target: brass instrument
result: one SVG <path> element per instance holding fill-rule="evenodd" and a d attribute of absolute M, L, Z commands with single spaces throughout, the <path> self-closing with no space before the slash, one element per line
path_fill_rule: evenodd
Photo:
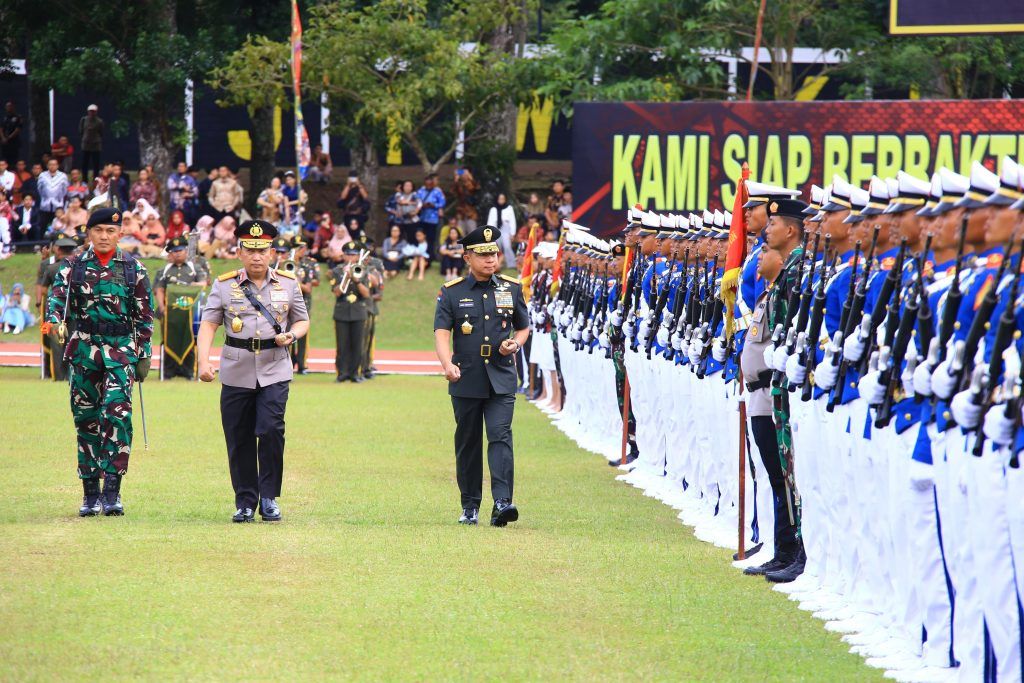
<path fill-rule="evenodd" d="M 361 250 L 359 259 L 356 263 L 349 266 L 346 269 L 340 285 L 340 291 L 344 292 L 347 291 L 349 283 L 352 281 L 359 283 L 365 279 L 367 272 L 365 261 L 371 253 L 369 250 Z"/>
<path fill-rule="evenodd" d="M 295 274 L 298 267 L 295 257 L 296 249 L 292 248 L 288 253 L 288 259 L 282 261 L 278 261 L 276 268 L 277 270 L 281 270 L 290 274 Z"/>

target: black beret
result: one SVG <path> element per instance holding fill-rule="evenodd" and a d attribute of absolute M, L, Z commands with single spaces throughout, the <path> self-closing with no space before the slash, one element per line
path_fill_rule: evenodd
<path fill-rule="evenodd" d="M 179 236 L 167 241 L 166 250 L 169 253 L 182 250 L 188 248 L 188 239 L 184 236 Z"/>
<path fill-rule="evenodd" d="M 114 225 L 121 226 L 122 222 L 122 210 L 109 207 L 95 209 L 90 215 L 86 227 L 89 228 L 99 225 Z"/>

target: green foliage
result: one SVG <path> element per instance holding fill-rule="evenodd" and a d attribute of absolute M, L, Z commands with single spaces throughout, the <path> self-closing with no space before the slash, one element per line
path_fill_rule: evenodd
<path fill-rule="evenodd" d="M 254 108 L 277 106 L 288 108 L 292 105 L 291 98 L 286 96 L 286 88 L 291 86 L 290 51 L 288 43 L 271 40 L 265 36 L 250 36 L 238 49 L 228 55 L 225 61 L 210 72 L 210 85 L 222 91 L 225 95 L 217 102 L 221 106 L 239 105 Z"/>

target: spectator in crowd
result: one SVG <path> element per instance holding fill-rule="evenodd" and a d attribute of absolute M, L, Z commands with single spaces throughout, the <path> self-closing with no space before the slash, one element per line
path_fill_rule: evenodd
<path fill-rule="evenodd" d="M 188 172 L 187 164 L 182 161 L 177 164 L 176 170 L 169 175 L 166 184 L 168 195 L 168 209 L 180 211 L 185 215 L 194 210 L 198 191 L 196 181 Z"/>
<path fill-rule="evenodd" d="M 21 283 L 14 283 L 10 292 L 4 299 L 0 312 L 0 322 L 4 333 L 19 334 L 27 327 L 35 324 L 35 318 L 29 310 L 30 299 Z"/>
<path fill-rule="evenodd" d="M 140 243 L 138 253 L 144 257 L 157 257 L 161 255 L 166 241 L 166 232 L 164 226 L 160 223 L 159 214 L 151 204 L 145 199 L 139 199 L 135 205 L 134 214 L 139 223 L 137 235 Z"/>
<path fill-rule="evenodd" d="M 190 227 L 185 221 L 184 213 L 180 210 L 171 211 L 169 220 L 165 232 L 165 240 L 167 241 L 185 235 L 190 231 Z"/>
<path fill-rule="evenodd" d="M 224 217 L 230 217 L 236 222 L 238 218 L 238 213 L 243 205 L 243 189 L 227 166 L 221 166 L 218 173 L 217 179 L 212 182 L 209 194 L 209 202 L 213 211 L 213 215 L 218 224 Z"/>
<path fill-rule="evenodd" d="M 13 220 L 14 212 L 14 206 L 8 198 L 8 193 L 1 188 L 0 189 L 0 217 L 7 219 L 9 221 Z"/>
<path fill-rule="evenodd" d="M 295 173 L 288 170 L 284 175 L 284 184 L 280 191 L 283 197 L 284 220 L 281 233 L 284 237 L 297 233 L 301 227 L 303 209 L 306 198 L 305 193 L 301 191 L 298 185 Z"/>
<path fill-rule="evenodd" d="M 531 192 L 529 196 L 529 200 L 525 207 L 525 213 L 527 217 L 537 217 L 543 221 L 546 205 L 540 198 L 537 192 Z"/>
<path fill-rule="evenodd" d="M 469 169 L 463 168 L 455 170 L 454 183 L 452 189 L 455 196 L 454 212 L 458 220 L 458 225 L 463 234 L 467 234 L 476 228 L 479 216 L 476 206 L 476 200 L 475 196 L 479 189 L 479 186 Z"/>
<path fill-rule="evenodd" d="M 74 148 L 70 143 L 68 136 L 62 134 L 57 140 L 51 144 L 51 158 L 56 159 L 61 170 L 66 174 L 71 173 Z"/>
<path fill-rule="evenodd" d="M 18 160 L 15 165 L 14 172 L 15 177 L 11 199 L 14 204 L 20 204 L 22 196 L 22 188 L 25 182 L 33 178 L 32 174 L 26 167 L 26 162 L 23 160 Z"/>
<path fill-rule="evenodd" d="M 561 227 L 563 221 L 567 220 L 571 220 L 573 208 L 572 205 L 572 195 L 570 191 L 566 190 L 562 195 L 562 200 L 558 210 L 559 219 L 559 227 Z"/>
<path fill-rule="evenodd" d="M 460 242 L 462 235 L 457 226 L 454 215 L 447 227 L 447 235 L 440 248 L 441 261 L 440 266 L 445 281 L 458 277 L 462 271 L 464 263 L 463 254 L 463 248 Z"/>
<path fill-rule="evenodd" d="M 18 160 L 21 141 L 21 133 L 23 126 L 23 119 L 17 112 L 13 101 L 8 101 L 5 105 L 5 110 L 3 118 L 0 122 L 0 155 L 9 165 L 13 165 Z"/>
<path fill-rule="evenodd" d="M 65 220 L 67 224 L 73 228 L 87 223 L 89 213 L 84 207 L 82 198 L 79 194 L 69 195 L 68 204 L 68 208 L 65 215 Z"/>
<path fill-rule="evenodd" d="M 215 211 L 209 201 L 209 195 L 213 184 L 219 177 L 219 169 L 215 168 L 210 168 L 207 172 L 207 176 L 197 184 L 198 211 L 201 216 L 207 215 L 212 216 Z"/>
<path fill-rule="evenodd" d="M 419 213 L 419 227 L 424 230 L 433 258 L 438 239 L 438 226 L 444 215 L 444 209 L 446 201 L 444 193 L 437 185 L 437 173 L 431 173 L 426 176 L 423 187 L 418 190 L 417 195 L 421 202 L 422 207 Z"/>
<path fill-rule="evenodd" d="M 389 228 L 394 225 L 399 225 L 398 216 L 397 196 L 401 193 L 402 183 L 398 182 L 395 186 L 394 191 L 385 202 L 384 208 L 387 218 L 387 224 Z"/>
<path fill-rule="evenodd" d="M 545 211 L 545 220 L 547 229 L 559 232 L 561 225 L 561 220 L 559 214 L 563 200 L 562 196 L 565 190 L 564 183 L 560 180 L 555 180 L 552 184 L 552 192 L 548 199 Z"/>
<path fill-rule="evenodd" d="M 195 228 L 199 238 L 198 245 L 198 249 L 203 256 L 208 259 L 213 257 L 216 250 L 214 232 L 214 220 L 212 216 L 204 215 L 197 220 Z"/>
<path fill-rule="evenodd" d="M 146 200 L 150 205 L 157 206 L 159 203 L 159 197 L 157 188 L 155 184 L 151 179 L 150 172 L 144 168 L 139 171 L 138 178 L 131 186 L 129 197 L 129 203 L 135 205 L 141 199 Z"/>
<path fill-rule="evenodd" d="M 128 180 L 123 174 L 123 166 L 121 162 L 114 162 L 111 166 L 111 172 L 108 190 L 117 196 L 121 206 L 132 206 L 129 202 L 129 184 Z"/>
<path fill-rule="evenodd" d="M 358 219 L 351 219 L 346 227 L 351 240 L 353 241 L 360 242 L 373 241 L 365 235 L 365 232 L 360 225 Z"/>
<path fill-rule="evenodd" d="M 199 249 L 205 258 L 209 259 L 216 258 L 231 258 L 237 253 L 237 238 L 234 233 L 238 222 L 230 215 L 226 215 L 219 220 L 211 216 L 203 216 L 197 222 L 197 229 L 200 235 Z"/>
<path fill-rule="evenodd" d="M 390 226 L 389 235 L 383 241 L 381 253 L 386 278 L 390 279 L 396 276 L 401 270 L 404 263 L 404 251 L 407 244 L 401 235 L 401 228 L 397 225 Z"/>
<path fill-rule="evenodd" d="M 257 198 L 257 206 L 260 207 L 260 215 L 261 219 L 272 223 L 280 229 L 282 227 L 283 219 L 284 196 L 282 192 L 281 180 L 276 176 L 271 179 L 270 186 L 262 190 Z"/>
<path fill-rule="evenodd" d="M 119 248 L 130 253 L 137 254 L 142 243 L 142 223 L 140 217 L 132 210 L 123 212 L 122 217 L 121 234 L 117 244 Z"/>
<path fill-rule="evenodd" d="M 51 222 L 50 222 L 48 230 L 45 231 L 45 235 L 49 238 L 54 239 L 59 235 L 73 236 L 75 233 L 74 226 L 68 225 L 66 217 L 66 211 L 62 206 L 58 206 L 55 211 Z"/>
<path fill-rule="evenodd" d="M 414 235 L 415 242 L 406 246 L 405 253 L 409 260 L 409 271 L 407 279 L 412 280 L 414 274 L 418 272 L 418 280 L 424 280 L 424 274 L 430 263 L 429 247 L 425 232 L 421 229 L 416 229 Z"/>
<path fill-rule="evenodd" d="M 71 169 L 70 173 L 68 190 L 66 200 L 69 204 L 72 197 L 79 197 L 82 201 L 83 206 L 89 195 L 88 185 L 82 181 L 81 172 L 77 169 Z"/>
<path fill-rule="evenodd" d="M 303 240 L 310 249 L 315 242 L 318 228 L 322 216 L 322 212 L 314 211 L 309 217 L 303 225 Z"/>
<path fill-rule="evenodd" d="M 357 219 L 361 228 L 366 224 L 370 208 L 369 193 L 354 171 L 350 171 L 347 181 L 341 192 L 337 205 L 342 211 L 342 223 L 346 225 L 353 219 Z"/>
<path fill-rule="evenodd" d="M 403 235 L 409 243 L 414 242 L 419 216 L 422 206 L 422 202 L 415 191 L 412 181 L 406 179 L 402 184 L 401 188 L 396 197 L 397 221 L 401 227 Z"/>
<path fill-rule="evenodd" d="M 499 193 L 494 206 L 488 212 L 487 225 L 499 228 L 500 234 L 498 241 L 504 260 L 504 267 L 513 267 L 515 263 L 515 253 L 512 247 L 512 240 L 517 230 L 517 223 L 514 209 L 508 201 L 506 193 Z"/>
<path fill-rule="evenodd" d="M 0 260 L 6 259 L 11 255 L 12 243 L 11 227 L 10 220 L 0 214 Z"/>
<path fill-rule="evenodd" d="M 344 250 L 346 245 L 353 241 L 346 227 L 342 224 L 331 225 L 332 235 L 326 246 L 322 251 L 326 251 L 325 255 L 328 262 L 332 264 L 340 263 L 344 258 Z M 329 213 L 324 223 L 330 224 Z"/>
<path fill-rule="evenodd" d="M 315 257 L 322 261 L 330 261 L 328 251 L 330 242 L 334 237 L 336 229 L 330 213 L 325 211 L 320 217 L 311 252 Z"/>
<path fill-rule="evenodd" d="M 42 239 L 43 224 L 40 210 L 35 204 L 35 197 L 31 194 L 26 194 L 23 198 L 21 207 L 15 208 L 11 231 L 14 242 L 35 242 Z"/>
<path fill-rule="evenodd" d="M 13 192 L 16 178 L 15 174 L 9 169 L 8 162 L 4 159 L 0 159 L 0 188 L 9 196 Z"/>
<path fill-rule="evenodd" d="M 82 161 L 81 165 L 86 183 L 89 179 L 89 170 L 92 169 L 94 177 L 99 174 L 101 161 L 102 147 L 102 141 L 104 130 L 104 122 L 98 115 L 98 105 L 92 104 L 87 107 L 86 115 L 79 120 L 79 131 L 81 138 Z"/>
<path fill-rule="evenodd" d="M 25 196 L 32 196 L 38 206 L 40 199 L 38 188 L 38 179 L 42 172 L 42 164 L 36 163 L 31 166 L 31 172 L 27 178 L 23 180 L 20 186 L 20 195 L 22 202 Z M 18 190 L 16 185 L 16 192 Z"/>
<path fill-rule="evenodd" d="M 310 164 L 307 174 L 307 178 L 312 181 L 326 184 L 331 178 L 333 167 L 332 161 L 329 153 L 323 151 L 322 145 L 317 144 L 313 147 Z"/>
<path fill-rule="evenodd" d="M 95 199 L 102 197 L 109 199 L 107 195 L 110 183 L 110 179 L 112 175 L 112 164 L 106 164 L 98 175 L 95 176 L 92 182 L 92 198 Z"/>

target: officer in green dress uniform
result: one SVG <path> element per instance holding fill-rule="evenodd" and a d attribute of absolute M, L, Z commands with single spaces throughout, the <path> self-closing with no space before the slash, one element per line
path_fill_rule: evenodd
<path fill-rule="evenodd" d="M 529 316 L 519 280 L 498 273 L 499 229 L 483 225 L 461 239 L 470 275 L 447 282 L 439 291 L 435 315 L 435 349 L 447 379 L 456 421 L 455 444 L 457 478 L 461 495 L 462 514 L 459 523 L 477 524 L 482 490 L 482 449 L 483 429 L 486 425 L 488 461 L 494 505 L 490 521 L 493 526 L 503 526 L 518 519 L 518 510 L 512 502 L 514 474 L 512 424 L 518 378 L 514 358 L 529 336 Z"/>
<path fill-rule="evenodd" d="M 357 264 L 360 252 L 359 245 L 354 242 L 349 242 L 343 247 L 344 261 L 330 271 L 330 285 L 336 301 L 333 317 L 335 323 L 336 341 L 336 382 L 351 381 L 358 384 L 364 381 L 360 371 L 360 366 L 363 360 L 363 339 L 365 326 L 368 315 L 368 304 L 371 294 L 367 281 L 367 272 L 364 266 Z"/>
<path fill-rule="evenodd" d="M 384 285 L 384 269 L 382 260 L 372 255 L 373 239 L 368 239 L 360 246 L 366 250 L 370 251 L 371 255 L 366 258 L 365 263 L 369 277 L 367 283 L 370 290 L 370 298 L 368 302 L 368 316 L 364 330 L 363 355 L 360 371 L 364 379 L 374 379 L 376 369 L 373 364 L 376 319 L 379 314 L 379 303 L 382 299 L 382 292 Z"/>

